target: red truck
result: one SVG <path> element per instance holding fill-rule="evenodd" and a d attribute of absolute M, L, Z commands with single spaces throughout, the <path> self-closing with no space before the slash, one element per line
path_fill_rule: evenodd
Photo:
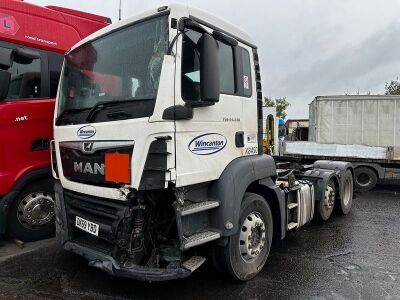
<path fill-rule="evenodd" d="M 52 128 L 53 113 L 61 68 L 63 61 L 63 54 L 73 45 L 85 37 L 111 23 L 110 19 L 92 14 L 54 6 L 42 7 L 18 0 L 0 0 L 0 235 L 7 233 L 24 241 L 38 240 L 54 233 L 54 197 L 49 148 L 49 144 L 53 137 Z"/>

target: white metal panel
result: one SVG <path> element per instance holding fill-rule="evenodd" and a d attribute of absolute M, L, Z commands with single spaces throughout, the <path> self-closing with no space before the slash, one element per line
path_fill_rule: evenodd
<path fill-rule="evenodd" d="M 332 137 L 333 115 L 333 102 L 331 101 L 318 101 L 317 107 L 318 111 L 318 122 L 317 124 L 318 128 L 317 139 L 318 137 L 318 142 L 323 143 L 331 143 L 333 139 Z"/>
<path fill-rule="evenodd" d="M 366 158 L 369 159 L 387 159 L 388 155 L 386 147 L 377 147 L 361 145 L 354 145 L 332 144 L 322 144 L 311 142 L 284 142 L 284 154 L 293 154 L 306 155 L 321 156 L 344 157 Z"/>
<path fill-rule="evenodd" d="M 311 102 L 309 106 L 309 133 L 308 140 L 311 141 L 316 141 L 316 137 L 317 121 L 317 111 L 316 107 L 317 101 L 315 100 Z"/>
<path fill-rule="evenodd" d="M 393 128 L 395 125 L 395 101 L 386 100 L 382 100 L 378 102 L 379 108 L 379 138 L 376 145 L 394 146 L 394 132 Z"/>
<path fill-rule="evenodd" d="M 360 101 L 354 100 L 350 100 L 346 102 L 348 111 L 347 118 L 348 125 L 346 129 L 346 133 L 347 139 L 346 144 L 363 144 L 363 134 L 362 130 L 363 114 L 363 105 Z"/>
<path fill-rule="evenodd" d="M 347 143 L 347 126 L 348 128 L 347 119 L 348 119 L 347 114 L 348 114 L 347 107 L 347 100 L 340 100 L 338 101 L 332 101 L 332 121 L 331 125 L 329 129 L 331 138 L 331 142 L 335 141 L 335 143 L 339 143 L 343 144 Z"/>
<path fill-rule="evenodd" d="M 395 153 L 399 152 L 400 157 L 400 142 L 400 114 L 399 110 L 400 102 L 400 96 L 388 96 L 337 96 L 317 97 L 310 105 L 310 141 L 324 143 L 360 144 L 374 146 L 395 146 Z M 312 118 L 316 116 L 317 121 L 315 134 L 312 133 Z M 316 107 L 315 112 L 311 110 L 312 107 Z"/>

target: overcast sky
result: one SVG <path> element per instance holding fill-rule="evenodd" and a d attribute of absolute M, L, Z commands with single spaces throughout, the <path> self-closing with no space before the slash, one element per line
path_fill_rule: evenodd
<path fill-rule="evenodd" d="M 376 94 L 383 94 L 385 82 L 395 79 L 400 75 L 400 0 L 253 0 L 249 1 L 237 0 L 192 0 L 182 1 L 176 0 L 173 2 L 183 2 L 210 12 L 248 31 L 258 45 L 261 65 L 264 95 L 275 98 L 286 97 L 292 105 L 289 110 L 288 118 L 297 118 L 308 117 L 308 105 L 316 95 L 369 93 Z M 118 12 L 119 0 L 28 0 L 31 2 L 42 5 L 50 4 L 77 9 L 110 17 L 114 22 L 118 20 Z M 122 19 L 149 9 L 168 4 L 168 1 L 152 0 L 122 0 Z"/>

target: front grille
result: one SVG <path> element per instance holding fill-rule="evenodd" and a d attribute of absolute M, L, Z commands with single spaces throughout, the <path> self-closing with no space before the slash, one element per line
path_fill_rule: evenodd
<path fill-rule="evenodd" d="M 71 240 L 83 244 L 92 248 L 106 253 L 110 253 L 114 247 L 117 236 L 119 224 L 129 213 L 129 207 L 127 204 L 115 201 L 115 200 L 91 196 L 64 190 L 64 198 L 66 209 Z M 92 235 L 76 227 L 75 226 L 75 217 L 78 216 L 99 225 L 99 232 L 98 237 Z"/>

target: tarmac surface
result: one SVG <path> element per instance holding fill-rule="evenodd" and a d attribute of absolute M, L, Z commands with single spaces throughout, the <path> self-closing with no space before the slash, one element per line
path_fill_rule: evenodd
<path fill-rule="evenodd" d="M 0 298 L 51 299 L 67 298 L 72 299 L 228 299 L 400 299 L 400 188 L 380 187 L 375 191 L 361 194 L 353 201 L 353 209 L 347 217 L 335 216 L 325 224 L 311 224 L 289 235 L 281 244 L 273 250 L 262 272 L 254 279 L 245 283 L 239 283 L 214 270 L 210 263 L 203 266 L 187 279 L 161 283 L 148 283 L 112 277 L 88 266 L 86 261 L 80 257 L 66 252 L 52 239 L 30 246 L 29 251 L 13 247 L 10 241 L 0 242 Z"/>

